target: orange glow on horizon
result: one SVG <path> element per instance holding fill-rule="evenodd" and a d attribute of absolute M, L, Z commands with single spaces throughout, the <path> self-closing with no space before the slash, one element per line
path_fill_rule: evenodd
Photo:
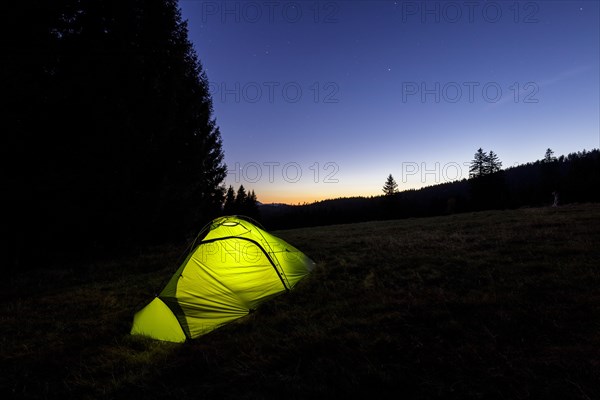
<path fill-rule="evenodd" d="M 346 188 L 340 190 L 336 190 L 325 193 L 321 192 L 313 192 L 307 191 L 304 193 L 299 193 L 296 191 L 287 191 L 283 190 L 277 191 L 270 190 L 264 191 L 260 188 L 256 187 L 257 200 L 264 204 L 271 204 L 275 203 L 293 205 L 309 204 L 321 201 L 342 198 L 379 196 L 384 194 L 382 191 L 374 190 L 373 187 L 365 187 L 366 185 L 360 188 L 356 187 Z M 417 190 L 430 185 L 426 185 L 418 182 L 412 182 L 410 183 L 405 183 L 399 188 L 400 192 L 410 190 Z M 252 191 L 252 188 L 247 189 Z"/>
<path fill-rule="evenodd" d="M 267 193 L 263 194 L 257 193 L 258 201 L 264 204 L 269 204 L 276 203 L 292 205 L 305 204 L 305 203 L 309 204 L 321 201 L 344 197 L 365 197 L 376 196 L 380 194 L 366 193 L 343 193 L 345 194 L 337 193 L 326 194 L 308 193 L 304 194 L 288 193 Z"/>

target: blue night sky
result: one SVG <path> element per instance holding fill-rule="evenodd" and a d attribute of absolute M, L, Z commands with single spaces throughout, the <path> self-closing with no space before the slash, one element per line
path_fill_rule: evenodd
<path fill-rule="evenodd" d="M 505 168 L 542 158 L 548 146 L 558 155 L 600 147 L 600 62 L 599 1 L 452 2 L 440 1 L 196 1 L 180 1 L 183 17 L 188 23 L 189 34 L 211 84 L 215 115 L 222 134 L 226 162 L 229 172 L 226 184 L 255 190 L 260 202 L 298 203 L 338 197 L 379 195 L 388 173 L 393 175 L 402 190 L 468 177 L 467 164 L 479 147 L 497 152 Z"/>

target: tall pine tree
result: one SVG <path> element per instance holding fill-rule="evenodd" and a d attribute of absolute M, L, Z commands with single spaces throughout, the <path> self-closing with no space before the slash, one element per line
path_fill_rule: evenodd
<path fill-rule="evenodd" d="M 471 162 L 469 170 L 470 177 L 473 178 L 480 177 L 486 175 L 487 170 L 488 158 L 488 153 L 484 152 L 482 148 L 479 148 L 475 154 L 474 158 Z"/>
<path fill-rule="evenodd" d="M 385 195 L 389 196 L 394 194 L 398 192 L 398 186 L 391 173 L 389 175 L 383 187 L 382 191 L 383 191 Z"/>
<path fill-rule="evenodd" d="M 554 151 L 549 148 L 548 148 L 545 153 L 545 155 L 542 161 L 544 163 L 551 163 L 557 161 L 557 159 L 554 155 Z"/>
<path fill-rule="evenodd" d="M 247 194 L 245 189 L 243 185 L 240 185 L 237 192 L 235 200 L 236 212 L 241 213 L 244 209 L 246 202 L 247 198 Z"/>
<path fill-rule="evenodd" d="M 9 169 L 8 189 L 13 216 L 6 221 L 13 240 L 8 244 L 14 251 L 7 265 L 18 263 L 25 244 L 41 236 L 46 239 L 27 251 L 29 261 L 55 250 L 69 252 L 98 246 L 116 248 L 153 240 L 172 239 L 197 228 L 220 211 L 225 190 L 221 185 L 226 175 L 219 129 L 214 119 L 207 78 L 189 40 L 186 23 L 182 21 L 176 0 L 130 1 L 98 0 L 94 1 L 64 0 L 48 2 L 34 0 L 30 2 L 10 2 L 8 15 L 19 23 L 9 27 L 14 38 L 6 52 L 2 81 L 8 83 L 4 97 L 12 99 L 3 111 L 8 126 L 7 145 L 16 160 L 28 160 Z"/>
<path fill-rule="evenodd" d="M 260 217 L 260 212 L 257 197 L 254 190 L 251 190 L 247 197 L 246 201 L 245 210 L 245 215 L 255 219 L 259 219 Z"/>
<path fill-rule="evenodd" d="M 235 214 L 235 198 L 236 200 L 235 192 L 233 186 L 230 185 L 227 190 L 225 197 L 223 211 L 225 215 L 228 215 Z"/>
<path fill-rule="evenodd" d="M 502 163 L 497 155 L 497 154 L 492 151 L 490 151 L 486 161 L 486 173 L 489 174 L 495 173 L 501 170 L 502 166 Z"/>

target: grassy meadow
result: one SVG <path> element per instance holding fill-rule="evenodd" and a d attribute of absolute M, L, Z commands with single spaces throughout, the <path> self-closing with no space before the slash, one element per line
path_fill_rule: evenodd
<path fill-rule="evenodd" d="M 1 282 L 0 398 L 90 398 L 123 399 L 208 398 L 245 399 L 278 398 L 299 399 L 329 396 L 333 398 L 485 399 L 600 399 L 600 203 L 473 213 L 437 217 L 318 227 L 274 232 L 318 262 L 315 271 L 291 292 L 264 304 L 255 313 L 193 341 L 182 344 L 165 343 L 128 335 L 134 312 L 148 302 L 174 272 L 185 248 L 155 247 L 130 257 L 49 270 L 28 271 L 11 275 Z"/>

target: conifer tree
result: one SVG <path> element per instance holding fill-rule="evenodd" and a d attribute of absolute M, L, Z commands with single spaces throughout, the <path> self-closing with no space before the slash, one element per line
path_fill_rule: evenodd
<path fill-rule="evenodd" d="M 5 84 L 3 97 L 10 100 L 2 109 L 5 125 L 13 127 L 7 133 L 7 147 L 16 159 L 28 160 L 25 165 L 17 164 L 9 172 L 7 192 L 15 198 L 9 199 L 14 216 L 8 224 L 16 239 L 12 246 L 16 253 L 23 252 L 24 244 L 32 240 L 30 226 L 39 226 L 35 235 L 47 239 L 27 252 L 32 264 L 37 253 L 45 258 L 49 251 L 86 251 L 86 246 L 128 248 L 134 243 L 180 238 L 220 212 L 225 190 L 221 185 L 226 175 L 220 133 L 214 117 L 207 77 L 189 39 L 186 22 L 182 19 L 176 0 L 114 2 L 110 0 L 61 0 L 55 1 L 9 2 L 11 40 L 5 51 L 2 78 Z"/>
<path fill-rule="evenodd" d="M 235 209 L 236 213 L 243 213 L 247 200 L 247 194 L 245 189 L 243 185 L 240 185 L 237 192 L 235 200 Z"/>
<path fill-rule="evenodd" d="M 398 192 L 398 186 L 393 177 L 390 173 L 382 189 L 385 195 L 392 195 Z"/>
<path fill-rule="evenodd" d="M 498 157 L 497 154 L 492 151 L 491 150 L 487 158 L 486 172 L 487 174 L 491 174 L 500 171 L 502 166 L 502 163 Z"/>
<path fill-rule="evenodd" d="M 554 155 L 554 151 L 549 148 L 548 148 L 545 153 L 544 159 L 541 161 L 544 163 L 551 163 L 557 161 L 557 159 Z"/>
<path fill-rule="evenodd" d="M 247 195 L 246 206 L 245 215 L 246 215 L 252 218 L 257 219 L 260 217 L 260 213 L 258 203 L 257 197 L 254 190 L 253 190 Z"/>
<path fill-rule="evenodd" d="M 473 178 L 480 177 L 486 175 L 486 171 L 488 163 L 489 158 L 488 153 L 484 152 L 482 148 L 479 148 L 475 154 L 470 166 L 469 171 L 470 177 Z"/>
<path fill-rule="evenodd" d="M 235 199 L 236 201 L 235 192 L 233 186 L 230 185 L 226 192 L 223 210 L 226 215 L 231 214 L 235 214 Z"/>

